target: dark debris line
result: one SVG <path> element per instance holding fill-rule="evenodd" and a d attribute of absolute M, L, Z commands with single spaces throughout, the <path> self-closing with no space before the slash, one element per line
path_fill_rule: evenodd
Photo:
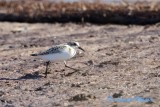
<path fill-rule="evenodd" d="M 4 14 L 0 13 L 0 21 L 16 22 L 20 22 L 37 23 L 56 23 L 54 22 L 65 23 L 69 22 L 78 23 L 82 23 L 87 22 L 95 24 L 106 24 L 110 23 L 115 24 L 125 24 L 123 25 L 134 24 L 141 25 L 154 24 L 160 22 L 160 15 L 159 17 L 157 13 L 157 16 L 151 18 L 147 17 L 143 18 L 143 16 L 138 16 L 132 15 L 134 16 L 129 16 L 125 14 L 123 15 L 119 15 L 117 16 L 116 12 L 114 13 L 108 14 L 107 16 L 103 17 L 101 13 L 101 11 L 97 13 L 96 13 L 93 11 L 87 11 L 89 12 L 85 12 L 82 14 L 67 14 L 62 14 L 59 16 L 45 15 L 47 16 L 39 15 L 33 17 L 20 15 L 8 14 Z M 111 16 L 111 14 L 116 14 L 113 16 Z"/>
<path fill-rule="evenodd" d="M 106 24 L 110 23 L 115 24 L 126 24 L 124 25 L 133 24 L 143 25 L 150 24 L 154 24 L 160 22 L 160 5 L 157 3 L 154 8 L 151 8 L 151 5 L 142 3 L 133 5 L 126 6 L 122 5 L 118 5 L 118 6 L 114 5 L 95 3 L 90 4 L 88 3 L 83 3 L 81 4 L 77 2 L 75 3 L 63 3 L 57 4 L 45 2 L 34 2 L 30 1 L 32 2 L 13 2 L 5 3 L 7 2 L 0 3 L 0 7 L 5 10 L 6 8 L 6 12 L 1 12 L 0 10 L 0 21 L 17 22 L 39 23 L 53 23 L 57 22 L 64 23 L 71 22 L 78 23 L 82 23 L 87 22 L 95 24 Z M 12 10 L 11 12 L 9 11 Z"/>

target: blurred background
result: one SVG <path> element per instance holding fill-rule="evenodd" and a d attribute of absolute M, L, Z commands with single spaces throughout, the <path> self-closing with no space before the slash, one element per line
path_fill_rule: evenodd
<path fill-rule="evenodd" d="M 0 21 L 22 22 L 28 22 L 32 23 L 37 22 L 53 22 L 51 23 L 58 22 L 75 22 L 77 23 L 86 22 L 98 24 L 114 23 L 119 24 L 153 24 L 159 22 L 160 20 L 159 12 L 160 8 L 159 3 L 160 0 L 26 0 L 0 0 Z"/>

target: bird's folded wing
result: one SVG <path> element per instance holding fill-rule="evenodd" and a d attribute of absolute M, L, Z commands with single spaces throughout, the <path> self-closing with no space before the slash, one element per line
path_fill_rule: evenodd
<path fill-rule="evenodd" d="M 55 46 L 43 52 L 38 53 L 38 55 L 45 55 L 57 53 L 61 53 L 64 49 L 65 51 L 66 46 L 65 45 L 61 46 L 63 45 L 59 45 Z"/>

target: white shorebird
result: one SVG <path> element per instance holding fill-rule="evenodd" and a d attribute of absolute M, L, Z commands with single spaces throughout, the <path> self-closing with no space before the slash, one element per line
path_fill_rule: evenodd
<path fill-rule="evenodd" d="M 31 56 L 36 56 L 40 58 L 41 58 L 41 59 L 46 61 L 46 65 L 45 78 L 47 77 L 48 71 L 48 67 L 51 61 L 52 62 L 64 61 L 65 67 L 66 67 L 72 68 L 68 66 L 67 67 L 66 61 L 67 60 L 75 56 L 76 54 L 77 49 L 82 49 L 80 50 L 84 51 L 84 49 L 80 47 L 79 43 L 77 42 L 69 42 L 67 43 L 66 43 L 58 45 L 55 46 L 50 48 L 47 50 L 46 51 L 35 54 L 31 54 Z"/>

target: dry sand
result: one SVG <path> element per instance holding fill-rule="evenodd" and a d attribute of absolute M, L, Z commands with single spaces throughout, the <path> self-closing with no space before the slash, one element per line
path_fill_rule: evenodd
<path fill-rule="evenodd" d="M 160 107 L 160 37 L 159 26 L 154 25 L 150 26 L 138 26 L 108 25 L 103 25 L 99 26 L 90 24 L 78 25 L 70 23 L 64 24 L 43 24 L 11 23 L 0 23 L 0 107 L 56 107 L 129 107 Z M 80 53 L 74 58 L 68 61 L 68 65 L 80 70 L 75 72 L 71 69 L 65 68 L 63 63 L 51 63 L 48 78 L 44 78 L 45 65 L 43 60 L 30 56 L 31 53 L 42 51 L 53 45 L 65 42 L 72 41 L 70 40 L 79 41 L 81 45 L 86 51 L 85 53 Z M 128 103 L 119 102 L 112 103 L 107 100 L 108 96 L 113 96 L 124 98 L 131 98 L 135 96 L 148 97 L 153 98 L 153 103 L 141 103 L 136 101 Z"/>

